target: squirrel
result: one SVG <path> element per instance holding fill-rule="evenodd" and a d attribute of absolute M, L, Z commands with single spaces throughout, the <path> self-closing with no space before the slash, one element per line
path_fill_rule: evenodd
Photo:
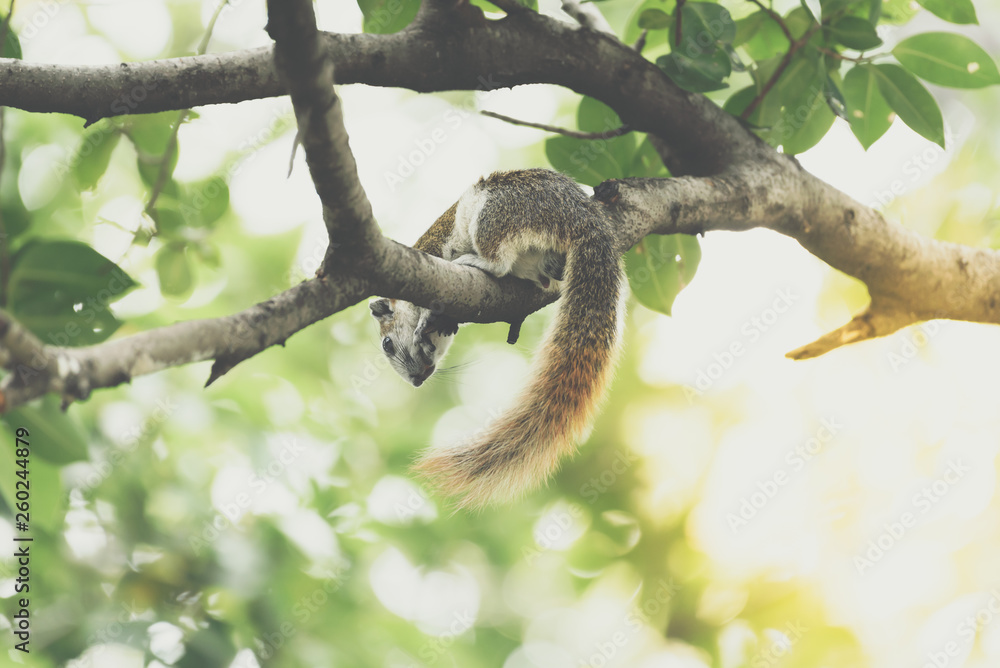
<path fill-rule="evenodd" d="M 512 500 L 546 481 L 586 430 L 610 380 L 618 350 L 623 311 L 623 273 L 611 223 L 601 209 L 570 177 L 544 168 L 493 173 L 474 184 L 420 238 L 414 248 L 450 261 L 478 268 L 496 277 L 511 275 L 535 282 L 541 289 L 561 292 L 558 313 L 534 362 L 531 378 L 511 409 L 469 439 L 449 448 L 424 451 L 414 468 L 443 493 L 456 497 L 458 507 L 478 507 Z M 371 312 L 380 325 L 382 348 L 395 370 L 417 387 L 433 373 L 457 331 L 456 321 L 401 300 L 382 299 L 370 302 Z"/>

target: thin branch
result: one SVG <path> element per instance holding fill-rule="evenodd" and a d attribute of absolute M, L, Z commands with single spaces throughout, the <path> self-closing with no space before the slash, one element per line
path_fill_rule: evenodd
<path fill-rule="evenodd" d="M 206 53 L 214 31 L 215 26 L 225 7 L 229 4 L 229 0 L 220 0 L 207 25 L 202 39 L 199 44 L 197 51 L 198 55 L 202 55 Z"/>
<path fill-rule="evenodd" d="M 783 18 L 776 12 L 772 9 L 766 6 L 759 0 L 748 0 L 756 5 L 772 19 L 776 22 L 791 45 L 795 40 L 795 39 Z"/>
<path fill-rule="evenodd" d="M 871 305 L 840 328 L 822 336 L 815 341 L 787 353 L 785 357 L 795 360 L 802 360 L 815 358 L 843 346 L 882 336 L 887 336 L 904 327 L 925 319 L 904 311 L 899 311 L 889 308 L 876 308 Z"/>
<path fill-rule="evenodd" d="M 675 32 L 675 44 L 680 45 L 682 41 L 682 24 L 683 8 L 687 0 L 677 0 L 675 13 L 676 17 Z"/>
<path fill-rule="evenodd" d="M 632 131 L 632 129 L 626 125 L 603 132 L 594 132 L 590 133 L 571 130 L 554 126 L 526 121 L 515 119 L 495 112 L 487 111 L 480 111 L 482 115 L 497 119 L 511 124 L 516 125 L 534 128 L 566 136 L 584 140 L 592 140 L 607 139 L 624 135 Z"/>
<path fill-rule="evenodd" d="M 818 47 L 818 50 L 822 53 L 831 57 L 837 60 L 854 62 L 857 63 L 866 63 L 871 62 L 878 56 L 858 56 L 854 57 L 845 55 L 834 50 L 824 47 Z M 880 55 L 888 55 L 886 54 L 877 54 Z"/>
<path fill-rule="evenodd" d="M 324 279 L 311 279 L 240 313 L 216 319 L 183 322 L 91 346 L 72 348 L 46 346 L 0 310 L 0 350 L 4 350 L 3 366 L 12 371 L 0 382 L 0 409 L 8 410 L 47 393 L 60 394 L 65 402 L 86 399 L 93 390 L 128 383 L 132 378 L 168 368 L 211 359 L 224 368 L 228 368 L 274 345 L 283 343 L 289 336 L 309 325 L 360 300 L 369 292 L 364 281 L 347 279 L 339 281 L 334 290 Z"/>
<path fill-rule="evenodd" d="M 794 40 L 771 76 L 758 94 L 743 111 L 740 116 L 743 120 L 747 120 L 753 112 L 772 89 L 790 64 L 793 57 L 809 40 L 816 31 L 820 28 L 820 24 L 814 23 L 798 40 Z"/>
<path fill-rule="evenodd" d="M 643 29 L 640 34 L 638 38 L 632 48 L 638 53 L 641 53 L 645 47 L 648 36 L 649 30 L 647 29 Z"/>

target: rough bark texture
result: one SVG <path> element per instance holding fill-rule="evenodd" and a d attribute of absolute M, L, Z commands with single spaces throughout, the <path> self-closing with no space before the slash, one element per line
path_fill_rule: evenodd
<path fill-rule="evenodd" d="M 416 91 L 483 90 L 529 83 L 555 83 L 606 102 L 633 129 L 650 133 L 674 178 L 609 181 L 596 188 L 594 196 L 615 223 L 622 253 L 646 235 L 768 228 L 796 239 L 807 250 L 834 267 L 865 282 L 872 297 L 870 307 L 845 326 L 788 355 L 798 358 L 813 357 L 845 344 L 887 334 L 924 319 L 945 318 L 1000 324 L 1000 254 L 926 239 L 890 221 L 804 171 L 794 159 L 776 152 L 703 96 L 682 91 L 649 62 L 605 32 L 555 21 L 503 0 L 508 17 L 488 22 L 476 9 L 454 0 L 425 0 L 414 25 L 395 35 L 347 35 L 318 33 L 310 0 L 271 0 L 269 30 L 277 47 L 117 66 L 59 66 L 0 60 L 0 104 L 30 111 L 71 113 L 91 122 L 109 116 L 227 103 L 290 93 L 299 123 L 299 137 L 321 200 L 331 243 L 319 276 L 240 313 L 219 319 L 183 323 L 86 348 L 65 349 L 47 346 L 0 312 L 0 363 L 12 371 L 0 386 L 0 408 L 5 410 L 48 392 L 60 393 L 66 401 L 84 398 L 94 389 L 120 384 L 137 375 L 200 360 L 216 360 L 209 383 L 242 361 L 302 329 L 371 295 L 395 297 L 444 312 L 464 322 L 510 322 L 515 326 L 552 297 L 517 279 L 494 280 L 480 272 L 426 255 L 382 237 L 358 179 L 333 82 L 405 87 Z"/>

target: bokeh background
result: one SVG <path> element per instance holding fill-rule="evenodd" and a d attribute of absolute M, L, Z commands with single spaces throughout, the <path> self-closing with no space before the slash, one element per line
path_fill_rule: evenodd
<path fill-rule="evenodd" d="M 507 507 L 468 515 L 427 496 L 407 471 L 416 451 L 474 430 L 503 410 L 521 387 L 553 309 L 531 316 L 516 346 L 507 346 L 503 325 L 463 327 L 441 373 L 419 391 L 407 385 L 384 363 L 366 304 L 356 305 L 244 363 L 206 390 L 207 362 L 144 377 L 73 406 L 64 416 L 48 401 L 4 421 L 0 490 L 9 505 L 13 486 L 13 428 L 33 426 L 32 654 L 11 651 L 15 567 L 6 549 L 0 564 L 2 666 L 439 666 L 525 668 L 779 667 L 986 668 L 1000 665 L 1000 499 L 996 491 L 1000 442 L 1000 330 L 992 326 L 936 321 L 800 363 L 783 354 L 846 322 L 867 303 L 865 288 L 773 232 L 707 234 L 698 271 L 666 317 L 631 302 L 618 376 L 592 434 L 547 488 Z M 325 231 L 301 152 L 287 177 L 295 124 L 287 97 L 199 109 L 180 126 L 174 181 L 212 203 L 202 223 L 150 238 L 142 141 L 162 141 L 177 112 L 134 120 L 133 139 L 112 146 L 105 175 L 87 191 L 64 170 L 87 137 L 78 118 L 6 110 L 6 161 L 0 186 L 6 216 L 30 220 L 29 235 L 83 240 L 141 283 L 112 306 L 123 336 L 177 321 L 232 314 L 312 275 L 325 251 Z M 550 86 L 431 95 L 348 85 L 339 89 L 362 181 L 384 232 L 409 244 L 479 176 L 497 169 L 547 165 L 543 133 L 477 115 L 480 108 L 567 128 L 575 125 L 579 96 Z M 813 173 L 927 237 L 992 248 L 1000 244 L 998 90 L 960 91 L 931 87 L 944 111 L 949 143 L 943 150 L 898 123 L 866 153 L 842 120 L 800 160 Z M 193 54 L 218 3 L 144 0 L 69 2 L 17 0 L 12 22 L 27 61 L 58 63 L 113 63 Z M 219 17 L 207 50 L 217 52 L 267 45 L 263 0 L 232 1 Z M 960 29 L 923 12 L 905 26 L 879 28 L 888 45 L 918 31 L 963 31 L 995 54 L 1000 50 L 1000 2 L 976 0 L 981 25 Z M 363 16 L 354 2 L 322 0 L 316 4 L 321 29 L 357 33 Z M 599 3 L 619 33 L 635 18 L 632 0 Z M 10 507 L 0 516 L 0 545 L 14 545 Z M 749 2 L 723 2 L 738 18 L 755 10 Z"/>

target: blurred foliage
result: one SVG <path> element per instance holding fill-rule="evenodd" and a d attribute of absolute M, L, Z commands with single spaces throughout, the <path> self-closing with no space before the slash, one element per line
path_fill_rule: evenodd
<path fill-rule="evenodd" d="M 2 540 L 11 538 L 17 499 L 15 430 L 28 430 L 31 490 L 31 654 L 0 657 L 15 665 L 47 666 L 547 666 L 678 665 L 720 668 L 867 666 L 858 636 L 827 614 L 816 592 L 791 579 L 721 576 L 686 533 L 700 478 L 689 480 L 690 496 L 659 505 L 649 502 L 657 482 L 634 446 L 637 405 L 688 409 L 682 390 L 643 380 L 641 339 L 658 315 L 635 308 L 615 385 L 588 441 L 549 487 L 508 508 L 458 515 L 423 494 L 406 473 L 415 451 L 496 414 L 500 400 L 477 400 L 493 383 L 463 386 L 445 369 L 417 394 L 392 375 L 375 345 L 366 307 L 359 305 L 248 361 L 206 390 L 207 364 L 174 370 L 103 392 L 63 413 L 53 397 L 3 417 Z M 168 113 L 107 119 L 85 129 L 77 119 L 7 110 L 0 196 L 0 300 L 48 344 L 86 345 L 183 320 L 231 314 L 305 276 L 296 257 L 303 231 L 247 235 L 231 205 L 230 179 L 252 152 L 229 148 L 219 172 L 193 180 L 176 179 L 178 124 L 199 122 L 197 114 Z M 939 32 L 916 34 L 883 53 L 877 26 L 905 23 L 917 13 L 909 2 L 826 0 L 790 6 L 780 16 L 800 46 L 794 50 L 776 21 L 750 3 L 606 0 L 599 6 L 627 18 L 618 27 L 630 43 L 647 31 L 645 54 L 681 86 L 702 92 L 747 120 L 767 142 L 796 154 L 817 143 L 841 114 L 866 149 L 888 130 L 891 112 L 928 139 L 945 142 L 936 98 L 918 80 L 970 89 L 997 83 L 997 68 L 981 48 L 963 36 Z M 585 140 L 553 136 L 543 144 L 550 165 L 591 186 L 609 178 L 668 176 L 647 136 L 628 134 Z M 633 293 L 649 309 L 668 314 L 678 293 L 694 279 L 702 251 L 693 237 L 663 237 L 640 245 L 625 258 Z M 516 353 L 506 349 L 502 325 L 464 328 L 449 359 L 455 366 L 492 364 L 486 375 L 518 366 L 540 342 L 547 314 L 526 322 Z M 959 196 L 923 204 L 945 210 L 931 235 L 1000 248 L 1000 216 L 993 197 L 976 218 L 957 215 Z M 394 33 L 412 21 L 418 2 L 359 0 L 366 31 Z M 197 2 L 170 3 L 174 34 L 164 57 L 187 55 L 205 30 Z M 598 101 L 583 97 L 575 110 L 578 129 L 600 135 L 621 126 L 616 114 Z M 963 154 L 957 180 L 998 171 L 995 151 Z M 925 2 L 920 4 L 947 21 L 976 23 L 971 2 Z M 9 623 L 17 609 L 15 562 L 0 562 L 3 613 Z M 140 293 L 160 306 L 126 320 L 116 316 L 118 302 Z M 106 213 L 123 192 L 142 205 L 126 217 Z M 111 230 L 129 239 L 116 253 L 104 240 Z M 9 32 L 3 55 L 20 57 L 20 42 Z M 712 424 L 727 424 L 734 416 L 713 413 Z"/>

